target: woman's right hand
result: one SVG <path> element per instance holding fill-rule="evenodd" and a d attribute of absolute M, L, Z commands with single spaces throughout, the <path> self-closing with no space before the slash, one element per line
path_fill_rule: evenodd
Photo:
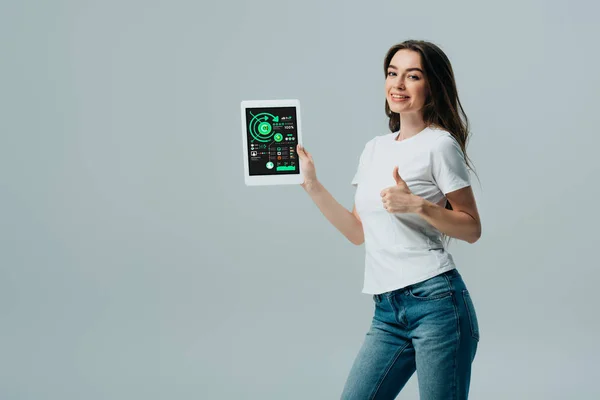
<path fill-rule="evenodd" d="M 312 156 L 302 145 L 298 144 L 297 147 L 297 153 L 299 157 L 300 162 L 300 166 L 304 179 L 304 183 L 300 184 L 305 189 L 317 181 L 316 171 L 314 163 Z"/>

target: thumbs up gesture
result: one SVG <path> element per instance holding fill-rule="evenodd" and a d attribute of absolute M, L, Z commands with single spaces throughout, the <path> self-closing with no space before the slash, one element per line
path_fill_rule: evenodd
<path fill-rule="evenodd" d="M 387 188 L 381 191 L 381 195 L 384 208 L 390 213 L 417 213 L 421 203 L 421 198 L 413 194 L 404 180 L 400 177 L 397 165 L 393 170 L 393 175 L 396 185 Z"/>

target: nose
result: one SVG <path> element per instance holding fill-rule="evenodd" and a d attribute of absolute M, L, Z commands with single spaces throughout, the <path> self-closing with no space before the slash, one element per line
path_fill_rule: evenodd
<path fill-rule="evenodd" d="M 395 84 L 396 87 L 400 89 L 404 89 L 404 82 L 402 78 L 402 77 L 399 76 L 396 81 Z"/>

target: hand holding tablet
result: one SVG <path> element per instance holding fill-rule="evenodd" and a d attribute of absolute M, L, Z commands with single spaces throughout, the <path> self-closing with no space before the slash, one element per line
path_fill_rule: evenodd
<path fill-rule="evenodd" d="M 312 156 L 302 145 L 298 145 L 298 154 L 302 170 L 302 174 L 304 178 L 304 182 L 302 186 L 305 190 L 312 185 L 312 183 L 317 181 L 316 171 L 314 163 Z"/>
<path fill-rule="evenodd" d="M 300 105 L 298 100 L 254 100 L 241 102 L 242 131 L 244 166 L 245 185 L 267 185 L 300 184 L 304 182 L 297 151 L 297 145 L 302 143 L 300 116 Z"/>

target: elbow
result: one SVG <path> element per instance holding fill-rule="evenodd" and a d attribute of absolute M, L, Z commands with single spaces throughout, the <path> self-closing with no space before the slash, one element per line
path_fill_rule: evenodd
<path fill-rule="evenodd" d="M 348 238 L 351 243 L 357 246 L 359 246 L 363 244 L 364 242 L 364 236 L 360 236 L 362 237 Z"/>
<path fill-rule="evenodd" d="M 361 234 L 353 237 L 348 237 L 348 240 L 353 244 L 357 246 L 359 246 L 363 244 L 364 242 L 364 234 L 362 234 L 362 230 L 361 229 Z"/>
<path fill-rule="evenodd" d="M 472 244 L 476 243 L 479 239 L 478 237 L 473 237 L 475 238 L 471 238 L 466 241 L 471 244 Z"/>
<path fill-rule="evenodd" d="M 467 241 L 468 243 L 473 244 L 477 242 L 481 237 L 481 226 L 479 226 L 477 230 Z"/>
<path fill-rule="evenodd" d="M 351 234 L 352 235 L 347 235 L 347 239 L 353 244 L 357 246 L 359 246 L 363 244 L 365 240 L 364 234 L 364 230 L 362 224 L 362 222 L 357 217 L 358 225 L 350 232 Z"/>

